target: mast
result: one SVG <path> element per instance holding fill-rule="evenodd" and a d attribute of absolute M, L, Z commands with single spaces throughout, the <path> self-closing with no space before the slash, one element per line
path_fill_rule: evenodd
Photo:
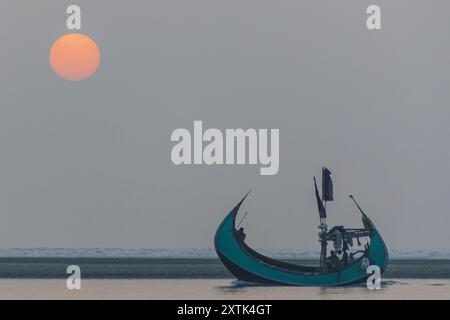
<path fill-rule="evenodd" d="M 320 263 L 320 267 L 325 270 L 326 266 L 327 246 L 327 233 L 328 231 L 326 221 L 326 207 L 327 201 L 333 201 L 333 186 L 331 178 L 331 171 L 326 168 L 327 167 L 322 167 L 322 198 L 320 198 L 317 186 L 316 180 L 314 177 L 315 190 L 319 213 L 320 221 L 319 229 L 320 229 L 319 237 L 319 241 L 321 244 Z"/>
<path fill-rule="evenodd" d="M 238 229 L 239 229 L 240 226 L 246 217 L 248 213 L 249 212 L 245 212 L 245 213 L 239 223 L 237 227 L 235 228 Z"/>
<path fill-rule="evenodd" d="M 320 267 L 325 269 L 326 265 L 327 245 L 326 234 L 327 236 L 326 214 L 326 212 L 324 204 L 319 194 L 315 177 L 314 178 L 315 193 L 316 197 L 319 214 L 320 222 L 320 224 L 318 228 L 320 229 L 319 236 L 319 241 L 321 244 L 320 263 Z"/>

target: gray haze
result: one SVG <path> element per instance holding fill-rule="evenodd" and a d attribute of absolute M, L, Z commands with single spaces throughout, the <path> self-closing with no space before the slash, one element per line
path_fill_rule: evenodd
<path fill-rule="evenodd" d="M 244 209 L 250 212 L 245 223 L 249 244 L 259 248 L 317 248 L 318 219 L 311 176 L 319 176 L 321 165 L 327 165 L 333 172 L 336 202 L 329 204 L 329 223 L 360 227 L 359 215 L 347 196 L 353 192 L 382 234 L 390 249 L 450 249 L 450 144 L 450 1 L 297 1 L 236 0 L 80 1 L 9 1 L 0 3 L 0 247 L 70 247 L 211 248 L 215 230 L 222 218 L 251 187 L 252 191 Z M 172 131 L 177 128 L 192 128 L 193 120 L 203 120 L 205 128 L 280 128 L 280 172 L 274 176 L 260 176 L 258 166 L 174 166 L 170 159 Z M 48 62 L 49 50 L 54 40 L 65 33 L 66 6 L 76 3 L 82 7 L 82 32 L 97 40 L 103 58 L 98 72 L 88 80 L 79 82 L 64 81 L 53 73 Z M 366 7 L 373 2 L 382 6 L 382 31 L 368 31 L 365 26 Z"/>

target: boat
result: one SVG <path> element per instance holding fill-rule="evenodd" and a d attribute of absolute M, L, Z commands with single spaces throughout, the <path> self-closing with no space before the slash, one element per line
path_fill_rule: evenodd
<path fill-rule="evenodd" d="M 381 273 L 385 272 L 389 258 L 387 248 L 383 239 L 371 220 L 363 211 L 352 195 L 350 196 L 361 214 L 363 228 L 345 228 L 341 226 L 332 227 L 329 231 L 326 222 L 326 201 L 333 201 L 331 176 L 331 172 L 324 166 L 322 173 L 322 199 L 321 199 L 314 179 L 320 218 L 319 235 L 319 241 L 321 245 L 320 257 L 318 266 L 304 266 L 271 258 L 256 251 L 246 244 L 243 228 L 236 227 L 236 219 L 241 206 L 249 193 L 245 195 L 242 199 L 226 216 L 219 226 L 215 234 L 214 243 L 217 254 L 224 265 L 238 280 L 254 283 L 270 285 L 295 286 L 341 286 L 364 282 L 372 274 L 370 266 L 378 266 Z M 366 241 L 364 248 L 357 250 L 351 250 L 352 242 L 356 239 L 359 245 L 361 239 Z M 327 248 L 330 242 L 335 246 L 334 257 L 327 257 Z M 338 254 L 346 255 L 348 259 L 336 257 Z"/>

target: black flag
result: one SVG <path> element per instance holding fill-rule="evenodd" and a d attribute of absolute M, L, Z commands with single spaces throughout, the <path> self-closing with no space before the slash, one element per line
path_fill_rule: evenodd
<path fill-rule="evenodd" d="M 331 178 L 331 171 L 329 171 L 326 167 L 322 167 L 322 197 L 323 201 L 332 201 L 334 200 L 333 195 L 333 184 Z"/>
<path fill-rule="evenodd" d="M 317 202 L 319 214 L 320 218 L 322 219 L 326 218 L 326 213 L 325 208 L 320 197 L 315 177 L 314 176 L 315 191 Z"/>

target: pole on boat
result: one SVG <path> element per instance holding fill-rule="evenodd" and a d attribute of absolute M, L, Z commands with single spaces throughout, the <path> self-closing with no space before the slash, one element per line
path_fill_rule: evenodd
<path fill-rule="evenodd" d="M 248 213 L 249 212 L 245 212 L 242 218 L 238 224 L 238 225 L 236 229 L 240 229 L 239 228 L 241 224 L 244 220 L 246 217 Z"/>
<path fill-rule="evenodd" d="M 327 232 L 326 218 L 321 218 L 320 221 L 320 225 L 319 227 L 321 231 L 319 236 L 320 238 L 321 245 L 320 260 L 320 268 L 325 270 L 326 266 L 327 246 L 326 234 Z M 326 213 L 326 201 L 323 201 L 324 207 Z"/>
<path fill-rule="evenodd" d="M 320 267 L 321 269 L 325 269 L 326 268 L 326 264 L 327 246 L 327 241 L 325 240 L 326 230 L 322 229 L 321 232 L 320 236 L 321 240 L 321 244 L 320 263 Z"/>
<path fill-rule="evenodd" d="M 319 237 L 319 242 L 321 243 L 320 262 L 320 268 L 322 269 L 326 267 L 327 244 L 326 237 L 327 230 L 326 219 L 326 210 L 324 206 L 324 203 L 321 198 L 319 194 L 315 177 L 313 179 L 314 182 L 315 192 L 317 203 L 319 214 L 320 221 L 319 230 L 320 228 Z"/>
<path fill-rule="evenodd" d="M 361 213 L 361 214 L 365 215 L 363 211 L 359 205 L 354 198 L 352 194 L 351 195 L 350 193 L 349 198 L 351 198 L 357 207 L 358 209 Z"/>
<path fill-rule="evenodd" d="M 326 269 L 327 245 L 327 236 L 328 228 L 326 222 L 326 211 L 327 201 L 334 201 L 333 192 L 333 183 L 331 177 L 331 172 L 327 167 L 322 167 L 322 198 L 320 198 L 315 179 L 314 180 L 316 192 L 316 196 L 318 204 L 319 209 L 320 221 L 320 225 L 319 227 L 321 231 L 319 235 L 320 240 L 321 244 L 320 265 L 321 269 Z"/>

